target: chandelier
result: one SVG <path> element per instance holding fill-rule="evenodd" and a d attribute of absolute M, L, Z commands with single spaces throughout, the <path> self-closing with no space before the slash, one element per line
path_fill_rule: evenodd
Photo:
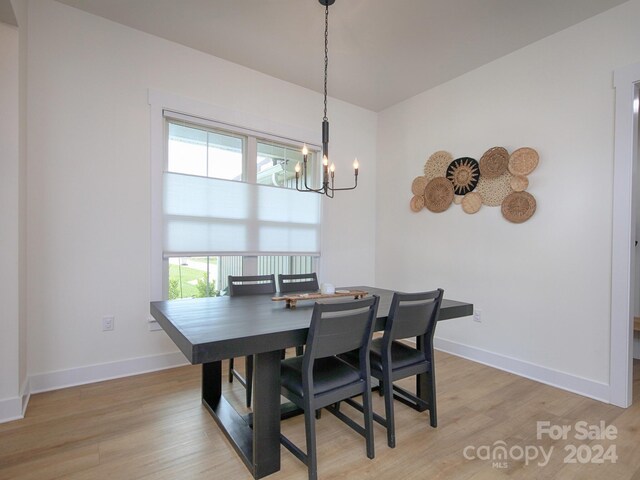
<path fill-rule="evenodd" d="M 324 37 L 325 47 L 324 70 L 324 115 L 322 123 L 322 159 L 323 167 L 322 186 L 316 189 L 308 187 L 307 174 L 308 152 L 306 145 L 302 148 L 303 160 L 302 167 L 299 161 L 295 167 L 296 189 L 302 192 L 313 192 L 325 195 L 333 199 L 335 191 L 352 190 L 357 187 L 359 164 L 356 158 L 353 163 L 355 184 L 351 187 L 341 188 L 335 188 L 334 184 L 335 170 L 335 164 L 333 163 L 329 166 L 328 154 L 329 132 L 329 123 L 327 115 L 327 82 L 328 60 L 328 20 L 329 6 L 335 3 L 335 0 L 319 0 L 319 3 L 325 6 L 325 33 Z"/>

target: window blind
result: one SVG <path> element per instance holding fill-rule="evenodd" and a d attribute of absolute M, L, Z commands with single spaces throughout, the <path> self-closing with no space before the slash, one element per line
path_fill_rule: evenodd
<path fill-rule="evenodd" d="M 165 258 L 176 256 L 221 255 L 320 255 L 320 223 L 321 195 L 298 192 L 290 189 L 168 172 L 163 173 L 163 253 Z"/>

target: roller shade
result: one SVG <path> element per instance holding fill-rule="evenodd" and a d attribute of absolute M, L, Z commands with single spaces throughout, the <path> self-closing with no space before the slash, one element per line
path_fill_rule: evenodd
<path fill-rule="evenodd" d="M 300 192 L 289 189 L 211 178 L 164 172 L 163 177 L 163 252 L 165 257 L 209 255 L 320 255 L 320 195 Z"/>

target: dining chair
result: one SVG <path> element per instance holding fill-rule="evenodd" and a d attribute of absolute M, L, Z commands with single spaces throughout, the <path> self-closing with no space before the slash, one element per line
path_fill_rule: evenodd
<path fill-rule="evenodd" d="M 370 352 L 370 365 L 371 375 L 380 381 L 380 394 L 384 394 L 385 418 L 374 413 L 374 420 L 386 427 L 389 447 L 395 447 L 394 398 L 402 403 L 406 404 L 419 411 L 429 410 L 431 427 L 437 427 L 437 410 L 435 369 L 433 349 L 433 339 L 443 295 L 442 288 L 430 292 L 414 293 L 394 293 L 383 336 L 372 341 Z M 397 380 L 423 374 L 416 382 L 418 391 L 425 391 L 427 398 L 426 402 L 409 391 L 392 383 Z M 360 360 L 358 356 L 350 352 L 340 357 L 357 367 Z M 416 348 L 398 340 L 416 337 Z M 349 399 L 347 403 L 358 408 L 358 404 Z"/>
<path fill-rule="evenodd" d="M 316 292 L 319 290 L 319 286 L 316 273 L 312 272 L 313 273 L 297 274 L 278 274 L 278 285 L 280 294 L 285 294 L 299 292 Z M 296 355 L 303 355 L 303 346 L 296 346 Z"/>
<path fill-rule="evenodd" d="M 265 294 L 275 294 L 276 290 L 275 276 L 272 274 L 269 275 L 249 276 L 228 276 L 228 281 L 229 297 Z M 245 379 L 234 369 L 234 358 L 229 359 L 229 373 L 228 380 L 231 384 L 235 375 L 238 380 L 246 389 L 246 404 L 249 408 L 251 404 L 253 380 L 253 356 L 249 355 L 245 357 Z"/>
<path fill-rule="evenodd" d="M 365 438 L 367 456 L 374 459 L 373 414 L 371 404 L 371 386 L 369 362 L 369 350 L 379 299 L 376 295 L 363 299 L 337 303 L 316 303 L 313 312 L 304 355 L 286 359 L 281 362 L 281 395 L 285 397 L 304 410 L 306 441 L 306 454 L 281 433 L 281 443 L 308 467 L 309 480 L 317 480 L 317 457 L 316 450 L 315 413 L 317 409 L 325 408 Z M 334 404 L 357 395 L 363 395 L 364 427 L 360 425 L 337 409 Z M 335 356 L 347 351 L 356 351 L 360 362 L 356 368 Z"/>
<path fill-rule="evenodd" d="M 316 273 L 312 272 L 313 273 L 299 274 L 279 274 L 278 277 L 279 292 L 282 294 L 296 292 L 316 292 L 319 290 L 319 286 Z"/>

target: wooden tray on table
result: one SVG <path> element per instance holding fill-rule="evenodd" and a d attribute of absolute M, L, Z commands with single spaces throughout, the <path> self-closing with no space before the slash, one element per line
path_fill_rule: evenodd
<path fill-rule="evenodd" d="M 295 294 L 273 297 L 271 301 L 286 301 L 285 308 L 295 308 L 298 301 L 309 300 L 327 299 L 331 298 L 348 297 L 352 297 L 355 299 L 363 298 L 369 293 L 361 290 L 356 290 L 338 289 L 334 294 L 323 294 L 319 292 L 311 293 L 305 293 Z"/>

